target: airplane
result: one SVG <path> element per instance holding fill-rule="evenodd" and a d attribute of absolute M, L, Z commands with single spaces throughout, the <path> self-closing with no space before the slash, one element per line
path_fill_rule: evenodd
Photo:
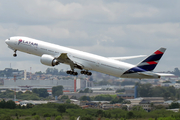
<path fill-rule="evenodd" d="M 121 61 L 125 59 L 130 59 L 134 58 L 143 57 L 143 55 L 136 56 L 122 57 L 109 57 L 109 58 L 89 53 L 73 49 L 42 41 L 22 36 L 14 36 L 5 40 L 6 45 L 7 44 L 9 48 L 13 50 L 14 52 L 13 56 L 16 57 L 17 55 L 17 51 L 19 51 L 34 55 L 41 57 L 40 58 L 41 63 L 48 66 L 56 66 L 60 64 L 60 63 L 69 65 L 71 69 L 65 72 L 68 74 L 77 76 L 79 72 L 75 72 L 75 69 L 79 69 L 82 71 L 79 73 L 90 76 L 92 75 L 92 73 L 88 71 L 95 71 L 107 74 L 112 76 L 124 78 L 135 78 L 142 79 L 146 78 L 150 79 L 159 78 L 162 76 L 171 76 L 171 74 L 154 73 L 153 71 L 156 66 L 163 55 L 166 49 L 162 47 L 146 58 L 138 64 L 136 65 L 131 64 Z"/>

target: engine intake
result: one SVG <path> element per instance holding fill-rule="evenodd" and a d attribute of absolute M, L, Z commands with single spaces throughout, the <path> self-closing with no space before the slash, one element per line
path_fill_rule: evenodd
<path fill-rule="evenodd" d="M 58 60 L 52 56 L 50 55 L 44 54 L 42 55 L 40 60 L 42 64 L 49 66 L 54 66 L 59 64 Z"/>

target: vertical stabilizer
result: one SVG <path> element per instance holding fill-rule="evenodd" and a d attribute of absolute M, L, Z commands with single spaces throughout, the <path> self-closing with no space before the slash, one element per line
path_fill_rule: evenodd
<path fill-rule="evenodd" d="M 167 48 L 160 48 L 160 49 L 156 51 L 152 54 L 146 58 L 141 62 L 137 65 L 137 67 L 147 71 L 150 71 L 154 70 L 154 69 L 163 55 L 166 49 Z"/>

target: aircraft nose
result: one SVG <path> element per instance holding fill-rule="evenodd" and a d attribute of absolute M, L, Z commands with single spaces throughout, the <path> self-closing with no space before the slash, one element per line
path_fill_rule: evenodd
<path fill-rule="evenodd" d="M 7 40 L 6 38 L 5 43 L 8 44 L 10 40 L 8 38 Z"/>

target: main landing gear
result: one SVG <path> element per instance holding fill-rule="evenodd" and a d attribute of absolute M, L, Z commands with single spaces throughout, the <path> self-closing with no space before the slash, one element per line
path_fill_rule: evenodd
<path fill-rule="evenodd" d="M 81 75 L 82 74 L 90 76 L 92 75 L 92 73 L 87 71 L 81 71 Z"/>
<path fill-rule="evenodd" d="M 17 50 L 15 50 L 13 56 L 16 57 L 18 55 L 16 54 Z"/>
<path fill-rule="evenodd" d="M 87 71 L 89 70 L 83 71 L 81 66 L 77 67 L 78 65 L 73 63 L 71 60 L 70 63 L 71 70 L 68 70 L 66 73 L 68 74 L 77 76 L 79 74 L 76 72 L 74 72 L 75 67 L 81 69 L 81 71 L 82 69 L 81 74 L 89 75 L 89 76 L 93 74 L 90 72 Z"/>
<path fill-rule="evenodd" d="M 72 75 L 78 75 L 78 73 L 73 71 L 68 71 L 65 73 Z"/>
<path fill-rule="evenodd" d="M 77 76 L 78 74 L 79 73 L 72 71 L 74 70 L 68 70 L 70 71 L 66 71 L 66 73 L 72 75 Z M 81 75 L 82 74 L 90 76 L 92 75 L 92 73 L 87 71 L 81 71 Z"/>

